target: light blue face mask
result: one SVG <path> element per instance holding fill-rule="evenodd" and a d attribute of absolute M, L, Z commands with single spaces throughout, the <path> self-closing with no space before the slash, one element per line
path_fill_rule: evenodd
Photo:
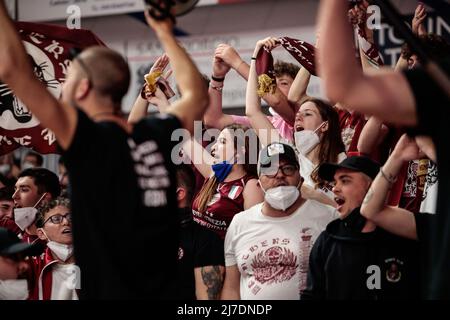
<path fill-rule="evenodd" d="M 229 174 L 231 171 L 233 167 L 233 164 L 231 164 L 226 161 L 222 161 L 221 163 L 213 164 L 212 167 L 213 170 L 216 178 L 219 182 L 223 182 Z"/>

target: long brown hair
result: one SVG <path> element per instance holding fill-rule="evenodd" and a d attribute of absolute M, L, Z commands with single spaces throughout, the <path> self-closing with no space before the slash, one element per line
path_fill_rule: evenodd
<path fill-rule="evenodd" d="M 316 185 L 316 187 L 322 187 L 325 183 L 318 175 L 318 169 L 321 164 L 330 162 L 331 163 L 337 163 L 339 154 L 345 151 L 345 146 L 342 140 L 341 131 L 339 123 L 339 116 L 335 109 L 330 105 L 322 100 L 312 98 L 305 101 L 314 103 L 318 110 L 323 120 L 328 122 L 328 129 L 323 134 L 320 143 L 319 156 L 318 154 L 319 164 L 311 174 L 311 178 Z"/>
<path fill-rule="evenodd" d="M 253 176 L 257 176 L 257 160 L 259 145 L 259 141 L 254 131 L 248 127 L 236 124 L 226 126 L 223 130 L 229 130 L 232 132 L 234 147 L 236 151 L 241 152 L 238 149 L 239 146 L 244 146 L 243 155 L 243 159 L 237 159 L 239 160 L 238 164 L 242 164 L 247 175 Z M 194 206 L 197 206 L 199 212 L 204 213 L 208 204 L 211 200 L 217 189 L 219 183 L 215 176 L 211 176 L 204 184 L 194 200 Z"/>

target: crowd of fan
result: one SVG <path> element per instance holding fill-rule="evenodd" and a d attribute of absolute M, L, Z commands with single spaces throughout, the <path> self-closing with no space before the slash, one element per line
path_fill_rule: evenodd
<path fill-rule="evenodd" d="M 42 123 L 53 130 L 64 153 L 59 175 L 43 168 L 41 155 L 29 153 L 20 167 L 7 156 L 0 168 L 2 174 L 0 196 L 0 299 L 69 300 L 84 298 L 248 299 L 416 299 L 426 295 L 423 273 L 430 264 L 424 242 L 435 214 L 438 189 L 436 148 L 429 135 L 364 111 L 356 101 L 339 94 L 328 85 L 330 101 L 308 96 L 306 92 L 314 69 L 278 60 L 272 67 L 272 51 L 282 45 L 283 40 L 271 37 L 258 41 L 249 65 L 229 44 L 219 44 L 213 54 L 211 80 L 200 75 L 187 54 L 174 40 L 169 21 L 155 21 L 147 15 L 148 24 L 154 29 L 166 52 L 154 62 L 126 123 L 117 110 L 130 77 L 120 73 L 128 68 L 118 55 L 104 48 L 89 49 L 74 59 L 63 89 L 61 104 L 72 105 L 66 109 L 39 114 L 39 110 L 29 107 Z M 365 75 L 384 67 L 366 17 L 367 2 L 363 1 L 347 11 L 350 24 L 359 36 L 359 67 Z M 222 112 L 222 94 L 227 74 L 233 70 L 247 81 L 245 116 L 230 115 Z M 411 29 L 439 60 L 450 56 L 450 45 L 440 36 L 427 34 L 423 24 L 426 14 L 424 5 L 417 6 Z M 342 71 L 320 64 L 329 53 L 329 32 L 324 30 L 328 1 L 324 1 L 314 63 L 321 76 Z M 219 133 L 209 147 L 206 133 L 201 140 L 188 138 L 176 149 L 175 142 L 169 142 L 173 129 L 183 127 L 193 134 L 194 120 L 202 120 L 204 129 L 218 129 Z M 416 54 L 406 46 L 394 70 L 399 73 L 418 68 L 421 64 Z M 146 256 L 135 276 L 116 253 L 123 251 L 125 259 Z M 0 74 L 25 102 L 32 104 L 14 77 L 5 72 Z M 169 64 L 174 72 L 180 96 L 175 98 L 169 83 Z M 353 45 L 348 47 L 346 60 L 350 66 L 355 61 Z M 149 104 L 156 106 L 160 114 L 147 117 Z M 189 164 L 174 165 L 173 154 Z M 264 88 L 263 81 L 268 74 L 274 83 Z M 271 108 L 269 117 L 262 107 L 261 99 Z M 147 274 L 150 282 L 139 283 L 138 277 Z M 52 113 L 63 114 L 59 120 L 50 118 Z M 162 198 L 150 190 L 164 190 Z M 58 103 L 45 97 L 49 106 Z M 157 147 L 145 143 L 156 140 Z M 130 169 L 120 174 L 122 166 Z"/>

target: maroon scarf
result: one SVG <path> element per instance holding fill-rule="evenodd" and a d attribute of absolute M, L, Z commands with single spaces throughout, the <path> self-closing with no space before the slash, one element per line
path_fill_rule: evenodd
<path fill-rule="evenodd" d="M 258 94 L 261 96 L 266 93 L 274 93 L 276 86 L 276 82 L 273 64 L 273 58 L 271 52 L 264 47 L 258 52 L 256 59 L 256 71 L 258 75 Z M 287 37 L 283 37 L 278 40 L 284 48 L 305 68 L 313 75 L 317 76 L 315 65 L 315 47 L 312 45 L 304 41 Z"/>

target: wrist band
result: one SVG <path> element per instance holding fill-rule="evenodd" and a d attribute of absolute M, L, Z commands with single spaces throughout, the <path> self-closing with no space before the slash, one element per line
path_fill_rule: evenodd
<path fill-rule="evenodd" d="M 251 60 L 257 60 L 257 58 L 255 57 L 251 57 Z"/>
<path fill-rule="evenodd" d="M 224 77 L 222 78 L 216 77 L 212 75 L 211 78 L 213 80 L 217 82 L 224 82 L 225 78 Z"/>
<path fill-rule="evenodd" d="M 380 172 L 384 179 L 388 181 L 390 184 L 394 184 L 397 180 L 397 177 L 396 176 L 392 178 L 393 177 L 388 177 L 385 172 L 384 172 L 382 168 L 380 168 Z"/>

